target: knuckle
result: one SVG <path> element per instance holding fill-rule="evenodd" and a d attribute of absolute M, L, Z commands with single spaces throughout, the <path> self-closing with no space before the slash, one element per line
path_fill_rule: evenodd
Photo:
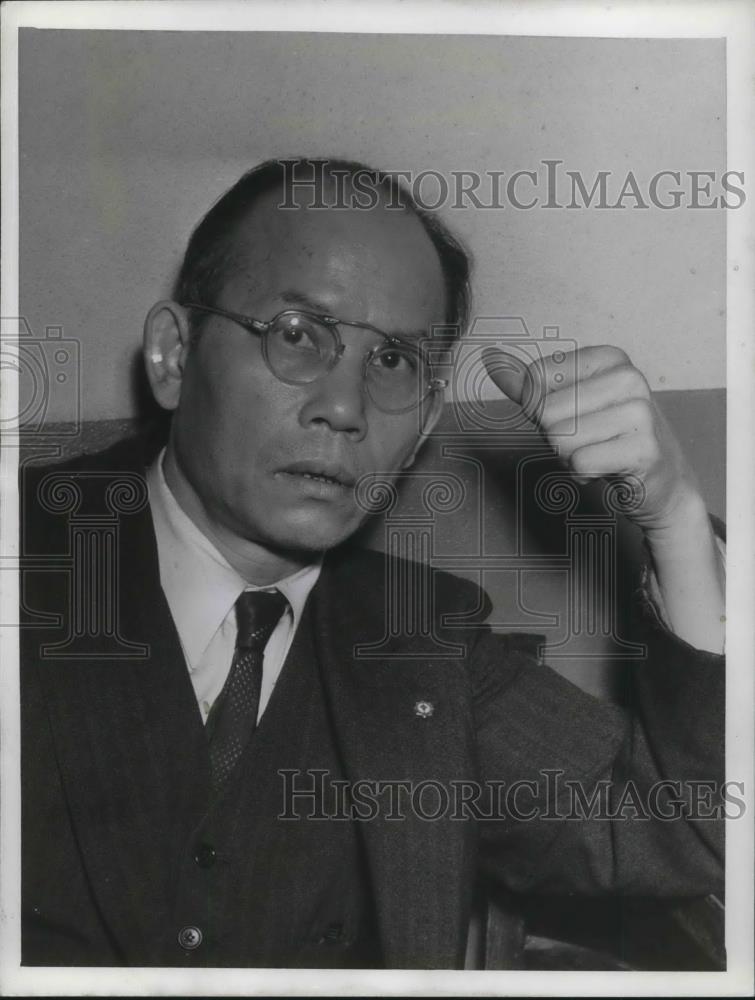
<path fill-rule="evenodd" d="M 572 469 L 577 473 L 582 474 L 587 473 L 590 469 L 590 463 L 588 450 L 585 446 L 577 449 L 572 453 L 570 461 Z"/>
<path fill-rule="evenodd" d="M 661 461 L 662 455 L 660 444 L 657 438 L 653 435 L 649 440 L 646 447 L 645 460 L 646 458 L 646 469 L 656 465 Z"/>
<path fill-rule="evenodd" d="M 559 439 L 556 441 L 551 442 L 553 447 L 558 449 L 560 460 L 568 466 L 572 461 L 572 456 L 575 450 L 574 444 L 568 439 Z"/>
<path fill-rule="evenodd" d="M 649 400 L 643 397 L 630 400 L 626 405 L 626 410 L 629 421 L 632 425 L 634 430 L 645 433 L 652 429 L 653 425 L 653 413 Z"/>
<path fill-rule="evenodd" d="M 625 395 L 633 399 L 639 399 L 649 400 L 650 394 L 649 387 L 644 377 L 640 371 L 631 365 L 621 365 L 617 370 L 617 375 L 620 381 L 620 385 L 623 390 Z"/>
<path fill-rule="evenodd" d="M 604 359 L 615 366 L 631 366 L 631 361 L 627 353 L 621 348 L 614 345 L 607 344 L 601 345 L 598 349 L 601 353 Z"/>

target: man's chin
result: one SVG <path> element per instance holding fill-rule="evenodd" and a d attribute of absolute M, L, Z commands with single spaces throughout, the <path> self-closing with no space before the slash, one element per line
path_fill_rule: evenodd
<path fill-rule="evenodd" d="M 294 518 L 284 520 L 275 526 L 268 536 L 269 543 L 281 552 L 310 554 L 314 557 L 338 546 L 354 534 L 362 523 L 362 518 L 355 516 L 350 520 L 323 516 L 318 518 Z"/>

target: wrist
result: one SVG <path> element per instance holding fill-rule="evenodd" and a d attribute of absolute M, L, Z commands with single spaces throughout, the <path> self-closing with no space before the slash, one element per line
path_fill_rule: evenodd
<path fill-rule="evenodd" d="M 645 586 L 662 622 L 678 637 L 697 649 L 721 653 L 724 647 L 724 617 L 725 567 L 705 504 L 699 495 L 690 494 L 679 501 L 670 520 L 645 532 L 645 540 L 655 575 L 656 588 Z"/>
<path fill-rule="evenodd" d="M 696 544 L 700 537 L 713 536 L 708 512 L 702 496 L 695 490 L 691 488 L 678 497 L 665 515 L 657 523 L 646 525 L 644 529 L 645 541 L 652 551 L 667 551 L 681 545 L 688 552 L 690 544 Z"/>

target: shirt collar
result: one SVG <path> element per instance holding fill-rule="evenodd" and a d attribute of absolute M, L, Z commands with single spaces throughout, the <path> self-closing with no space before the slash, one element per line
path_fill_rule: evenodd
<path fill-rule="evenodd" d="M 147 471 L 147 483 L 157 543 L 161 583 L 187 659 L 192 666 L 197 664 L 215 634 L 244 590 L 277 589 L 287 598 L 293 618 L 293 629 L 297 627 L 309 594 L 320 574 L 321 560 L 303 568 L 268 587 L 260 588 L 249 584 L 231 565 L 181 508 L 166 482 L 163 471 L 164 448 Z"/>

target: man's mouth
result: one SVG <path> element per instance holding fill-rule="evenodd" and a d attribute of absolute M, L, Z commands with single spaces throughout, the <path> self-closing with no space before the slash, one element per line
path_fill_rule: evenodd
<path fill-rule="evenodd" d="M 293 463 L 279 470 L 276 474 L 301 478 L 343 489 L 350 489 L 355 485 L 356 479 L 347 469 L 337 463 L 311 461 L 307 460 Z"/>

